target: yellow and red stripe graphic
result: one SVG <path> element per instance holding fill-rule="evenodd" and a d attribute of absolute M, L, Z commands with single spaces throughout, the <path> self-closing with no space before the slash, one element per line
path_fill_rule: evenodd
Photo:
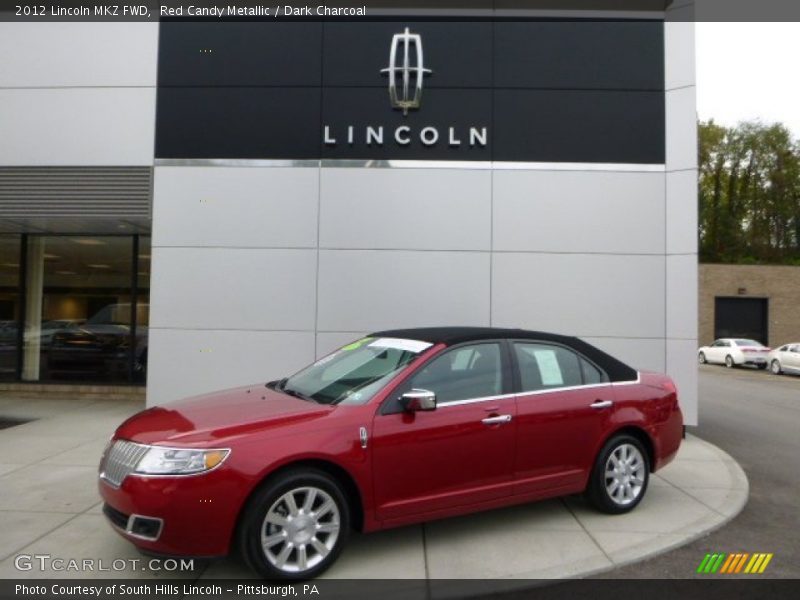
<path fill-rule="evenodd" d="M 707 574 L 763 574 L 767 566 L 773 557 L 773 553 L 707 553 L 697 569 L 696 573 Z"/>

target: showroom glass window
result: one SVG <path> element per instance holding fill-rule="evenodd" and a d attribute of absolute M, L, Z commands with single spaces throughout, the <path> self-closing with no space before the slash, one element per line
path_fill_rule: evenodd
<path fill-rule="evenodd" d="M 0 382 L 17 379 L 19 360 L 19 329 L 18 324 L 21 310 L 19 289 L 21 273 L 20 263 L 21 243 L 21 235 L 0 235 L 0 281 Z"/>
<path fill-rule="evenodd" d="M 25 328 L 21 375 L 23 381 L 122 383 L 143 381 L 146 370 L 146 344 L 148 317 L 149 277 L 149 240 L 136 236 L 28 235 L 25 246 L 25 276 L 24 299 Z M 148 255 L 143 265 L 139 257 Z"/>

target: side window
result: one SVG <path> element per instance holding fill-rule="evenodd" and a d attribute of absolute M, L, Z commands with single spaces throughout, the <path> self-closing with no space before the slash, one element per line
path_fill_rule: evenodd
<path fill-rule="evenodd" d="M 425 389 L 436 393 L 438 403 L 444 404 L 450 402 L 498 395 L 502 395 L 502 375 L 500 345 L 495 343 L 486 343 L 460 347 L 446 352 L 433 360 L 412 376 L 409 383 L 411 388 Z"/>
<path fill-rule="evenodd" d="M 603 372 L 591 363 L 581 357 L 580 360 L 583 374 L 584 384 L 589 385 L 594 384 L 598 384 L 607 382 L 607 377 Z"/>
<path fill-rule="evenodd" d="M 520 372 L 522 391 L 533 391 L 583 385 L 582 369 L 578 355 L 564 348 L 545 344 L 527 343 L 515 343 L 514 347 Z"/>

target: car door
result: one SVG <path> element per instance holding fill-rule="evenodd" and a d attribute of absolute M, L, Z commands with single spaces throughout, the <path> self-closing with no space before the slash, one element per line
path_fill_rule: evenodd
<path fill-rule="evenodd" d="M 373 422 L 373 480 L 378 519 L 392 521 L 425 514 L 444 514 L 456 507 L 494 500 L 509 495 L 512 486 L 515 436 L 515 402 L 511 390 L 510 363 L 503 344 L 499 342 L 486 342 L 458 346 L 444 351 L 419 368 L 384 403 Z M 437 394 L 437 406 L 433 411 L 404 412 L 399 402 L 399 395 L 412 389 L 425 389 Z"/>
<path fill-rule="evenodd" d="M 717 363 L 724 363 L 725 358 L 728 348 L 729 342 L 722 340 L 716 340 L 709 349 L 709 355 L 706 359 L 710 362 Z"/>
<path fill-rule="evenodd" d="M 787 352 L 783 353 L 781 359 L 785 367 L 788 367 L 795 371 L 800 371 L 800 345 L 790 345 Z"/>
<path fill-rule="evenodd" d="M 604 434 L 614 403 L 613 389 L 604 373 L 588 360 L 566 347 L 548 343 L 519 341 L 512 344 L 520 391 L 517 397 L 517 429 L 518 439 L 515 465 L 516 493 L 567 493 L 582 490 L 595 458 L 594 453 Z"/>

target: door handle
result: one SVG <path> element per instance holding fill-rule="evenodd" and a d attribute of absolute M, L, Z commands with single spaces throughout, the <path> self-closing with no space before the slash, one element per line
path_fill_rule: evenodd
<path fill-rule="evenodd" d="M 594 409 L 599 409 L 608 408 L 612 406 L 613 406 L 613 402 L 609 400 L 598 400 L 596 401 L 589 406 Z"/>
<path fill-rule="evenodd" d="M 500 415 L 484 418 L 481 422 L 486 425 L 492 425 L 508 423 L 512 420 L 512 415 L 505 414 L 507 415 Z"/>

